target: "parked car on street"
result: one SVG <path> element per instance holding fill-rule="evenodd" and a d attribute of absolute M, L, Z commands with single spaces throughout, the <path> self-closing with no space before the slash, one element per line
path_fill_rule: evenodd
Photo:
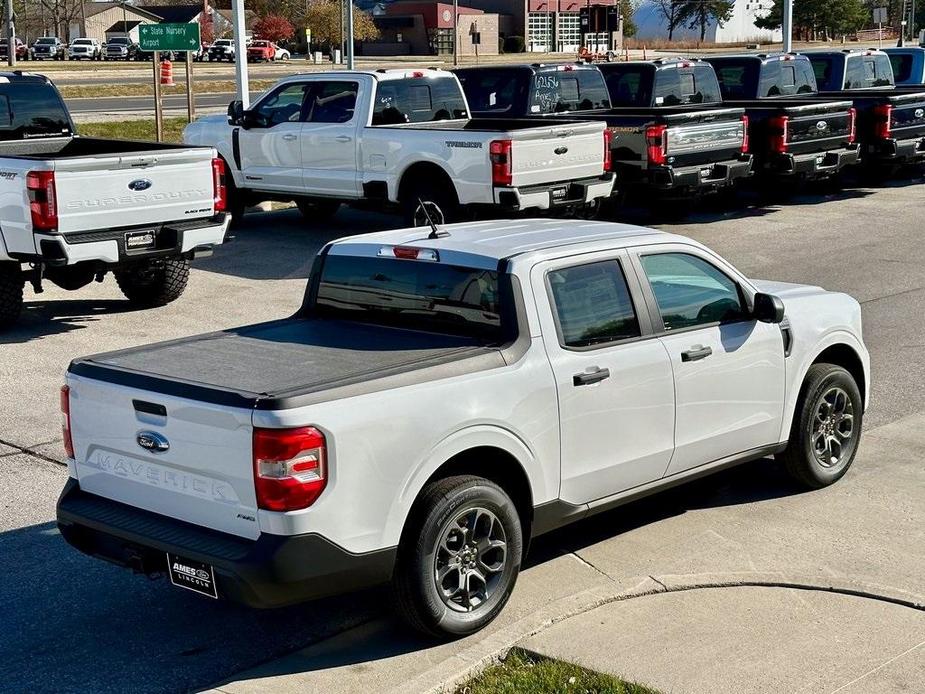
<path fill-rule="evenodd" d="M 225 209 L 223 164 L 213 149 L 158 143 L 80 137 L 56 88 L 43 76 L 14 72 L 0 73 L 0 103 L 7 104 L 9 122 L 0 128 L 0 328 L 15 323 L 23 307 L 23 285 L 29 283 L 38 294 L 46 280 L 66 290 L 77 290 L 112 273 L 124 295 L 137 307 L 159 306 L 177 299 L 186 288 L 191 258 L 208 254 L 224 241 L 229 221 Z"/>
<path fill-rule="evenodd" d="M 211 44 L 208 51 L 208 57 L 209 61 L 225 61 L 234 62 L 236 53 L 235 42 L 231 39 L 218 39 Z"/>
<path fill-rule="evenodd" d="M 428 215 L 439 222 L 448 221 L 467 211 L 519 212 L 525 210 L 584 211 L 611 194 L 614 177 L 606 160 L 609 150 L 603 123 L 582 123 L 553 119 L 540 123 L 528 120 L 471 119 L 460 84 L 452 73 L 436 69 L 323 72 L 294 75 L 281 81 L 245 112 L 238 101 L 229 106 L 229 117 L 213 116 L 198 119 L 184 130 L 185 143 L 215 147 L 226 161 L 229 172 L 229 208 L 237 219 L 247 204 L 263 200 L 294 200 L 307 219 L 316 220 L 335 213 L 342 203 L 361 203 L 383 207 L 398 206 L 411 224 L 426 225 Z"/>
<path fill-rule="evenodd" d="M 563 119 L 605 122 L 611 135 L 610 156 L 619 192 L 643 189 L 663 197 L 686 197 L 723 188 L 750 174 L 751 166 L 743 108 L 722 108 L 717 82 L 709 65 L 690 61 L 668 60 L 664 61 L 615 63 L 597 66 L 567 65 L 525 65 L 465 68 L 456 70 L 475 118 L 502 118 Z M 693 86 L 696 80 L 699 97 L 693 98 L 684 85 Z"/>
<path fill-rule="evenodd" d="M 67 52 L 67 46 L 58 37 L 39 37 L 33 44 L 31 51 L 31 57 L 35 60 L 63 60 Z"/>
<path fill-rule="evenodd" d="M 78 38 L 72 40 L 68 48 L 68 56 L 70 60 L 100 60 L 102 57 L 102 47 L 98 39 L 92 38 Z"/>
<path fill-rule="evenodd" d="M 104 60 L 138 60 L 139 45 L 128 37 L 113 37 L 107 40 L 103 57 Z"/>
<path fill-rule="evenodd" d="M 276 53 L 277 49 L 276 45 L 269 41 L 263 40 L 254 40 L 247 48 L 247 60 L 250 62 L 270 62 L 277 59 Z"/>
<path fill-rule="evenodd" d="M 850 98 L 858 115 L 857 138 L 862 148 L 862 159 L 867 167 L 883 175 L 889 175 L 902 165 L 925 162 L 925 88 L 895 87 L 891 61 L 885 52 L 871 49 L 863 51 L 813 51 L 806 54 L 818 76 L 822 75 L 822 83 L 837 90 L 823 92 L 823 96 L 840 99 Z"/>
<path fill-rule="evenodd" d="M 861 309 L 856 299 L 818 287 L 749 279 L 708 248 L 687 238 L 634 226 L 576 221 L 521 219 L 388 231 L 337 240 L 325 246 L 315 260 L 301 309 L 286 319 L 77 359 L 70 364 L 61 398 L 69 478 L 57 504 L 57 523 L 64 539 L 83 552 L 148 575 L 167 575 L 175 586 L 257 607 L 275 607 L 391 581 L 396 609 L 415 629 L 444 638 L 479 631 L 497 616 L 510 596 L 531 539 L 560 526 L 735 464 L 774 455 L 803 488 L 821 488 L 840 479 L 855 459 L 870 388 L 868 355 L 861 333 Z"/>
<path fill-rule="evenodd" d="M 280 61 L 287 61 L 291 59 L 291 52 L 287 49 L 280 46 L 276 44 L 273 45 L 275 52 L 275 60 Z"/>
<path fill-rule="evenodd" d="M 15 51 L 15 56 L 17 60 L 24 61 L 30 59 L 30 49 L 20 38 L 14 39 Z M 0 39 L 0 59 L 7 59 L 9 53 L 7 37 Z"/>
<path fill-rule="evenodd" d="M 743 107 L 749 120 L 749 146 L 755 157 L 755 170 L 765 176 L 784 179 L 815 179 L 831 177 L 859 161 L 859 147 L 856 141 L 856 115 L 850 99 L 823 98 L 818 94 L 811 63 L 805 56 L 793 54 L 749 54 L 745 55 L 706 57 L 706 61 L 712 64 L 717 75 L 724 104 Z"/>
<path fill-rule="evenodd" d="M 925 47 L 913 46 L 887 48 L 883 51 L 888 55 L 892 68 L 895 85 L 909 87 L 925 87 Z"/>

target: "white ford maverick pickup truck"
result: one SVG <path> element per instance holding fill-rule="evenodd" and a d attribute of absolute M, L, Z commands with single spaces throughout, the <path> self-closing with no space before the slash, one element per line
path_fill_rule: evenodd
<path fill-rule="evenodd" d="M 610 172 L 610 134 L 604 124 L 553 119 L 539 123 L 527 120 L 471 119 L 463 91 L 455 75 L 438 69 L 328 72 L 296 75 L 284 79 L 244 112 L 239 101 L 229 105 L 229 116 L 208 116 L 189 125 L 184 132 L 185 143 L 216 147 L 229 169 L 229 205 L 233 216 L 238 219 L 248 203 L 267 200 L 295 201 L 309 221 L 335 213 L 342 203 L 400 207 L 410 223 L 419 226 L 428 222 L 423 207 L 438 224 L 456 218 L 463 208 L 514 211 L 564 209 L 594 210 L 596 202 L 611 195 L 615 175 Z"/>
<path fill-rule="evenodd" d="M 61 395 L 70 477 L 57 505 L 58 526 L 67 541 L 82 551 L 147 574 L 166 573 L 174 584 L 213 597 L 267 608 L 392 580 L 400 613 L 417 629 L 441 636 L 471 633 L 493 620 L 510 596 L 530 538 L 627 501 L 741 462 L 773 455 L 806 487 L 823 487 L 844 476 L 857 451 L 869 386 L 869 356 L 862 340 L 860 306 L 853 298 L 817 287 L 749 280 L 712 251 L 687 238 L 628 225 L 525 219 L 406 229 L 341 239 L 326 246 L 316 259 L 302 306 L 291 318 L 74 360 Z"/>

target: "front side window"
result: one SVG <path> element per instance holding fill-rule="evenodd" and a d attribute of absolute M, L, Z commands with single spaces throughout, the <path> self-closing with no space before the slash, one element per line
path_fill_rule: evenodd
<path fill-rule="evenodd" d="M 548 273 L 547 279 L 552 297 L 560 332 L 560 343 L 567 348 L 586 348 L 638 337 L 641 332 L 622 268 L 616 260 L 610 260 L 555 270 Z"/>
<path fill-rule="evenodd" d="M 678 252 L 642 255 L 641 262 L 656 300 L 665 329 L 669 331 L 709 324 L 735 322 L 745 319 L 747 314 L 738 285 L 724 273 L 710 263 L 696 256 Z"/>
<path fill-rule="evenodd" d="M 306 83 L 296 83 L 279 87 L 260 102 L 253 111 L 255 118 L 255 124 L 261 127 L 272 127 L 279 124 L 289 122 L 298 122 L 302 119 L 303 105 L 306 93 L 311 86 Z"/>
<path fill-rule="evenodd" d="M 312 87 L 306 108 L 306 114 L 305 121 L 313 123 L 346 123 L 352 120 L 355 112 L 358 87 L 358 83 L 346 81 L 316 82 Z"/>

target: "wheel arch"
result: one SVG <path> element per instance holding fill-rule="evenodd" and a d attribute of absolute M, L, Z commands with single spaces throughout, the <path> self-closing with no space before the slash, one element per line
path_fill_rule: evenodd
<path fill-rule="evenodd" d="M 459 195 L 455 185 L 449 173 L 440 165 L 431 161 L 424 160 L 414 162 L 403 171 L 399 178 L 396 193 L 396 198 L 399 202 L 403 202 L 415 184 L 440 182 L 447 186 L 447 190 L 451 191 L 457 204 L 459 200 Z"/>
<path fill-rule="evenodd" d="M 867 399 L 867 377 L 863 362 L 855 349 L 846 343 L 838 342 L 827 347 L 817 354 L 807 369 L 816 363 L 830 363 L 841 367 L 847 370 L 855 380 L 861 393 L 862 398 L 866 405 Z M 804 380 L 806 375 L 804 371 Z"/>

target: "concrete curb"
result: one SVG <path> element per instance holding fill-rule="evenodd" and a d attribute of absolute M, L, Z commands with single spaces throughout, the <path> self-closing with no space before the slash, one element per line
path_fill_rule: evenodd
<path fill-rule="evenodd" d="M 453 691 L 456 687 L 504 657 L 520 641 L 533 636 L 558 623 L 607 604 L 656 594 L 696 590 L 738 587 L 767 587 L 829 592 L 888 602 L 925 612 L 925 595 L 914 594 L 894 587 L 847 579 L 768 572 L 737 572 L 681 575 L 645 576 L 595 587 L 550 603 L 546 608 L 488 636 L 402 686 L 402 691 L 419 691 L 435 694 Z"/>

